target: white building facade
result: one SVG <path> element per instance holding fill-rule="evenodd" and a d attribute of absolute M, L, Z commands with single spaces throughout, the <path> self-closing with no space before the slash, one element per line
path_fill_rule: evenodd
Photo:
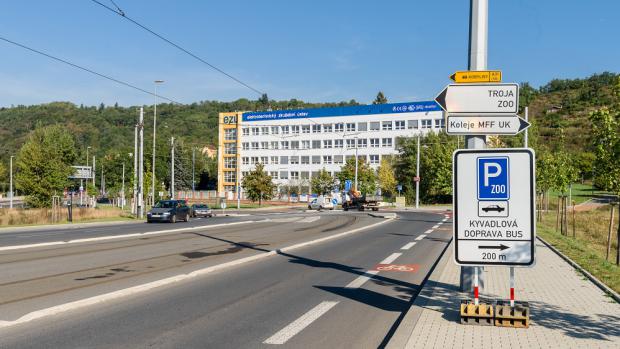
<path fill-rule="evenodd" d="M 279 187 L 283 185 L 298 185 L 302 188 L 308 188 L 311 178 L 324 168 L 335 177 L 348 158 L 354 158 L 357 151 L 358 159 L 364 159 L 372 168 L 377 169 L 383 157 L 396 155 L 396 140 L 400 137 L 411 137 L 433 131 L 438 132 L 444 128 L 444 116 L 439 106 L 433 101 L 357 106 L 260 112 L 246 112 L 242 116 L 240 142 L 241 178 L 250 171 L 259 163 L 263 164 L 265 170 Z"/>

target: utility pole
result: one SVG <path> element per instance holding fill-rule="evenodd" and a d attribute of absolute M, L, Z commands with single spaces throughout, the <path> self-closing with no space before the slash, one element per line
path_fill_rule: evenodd
<path fill-rule="evenodd" d="M 133 158 L 134 162 L 133 179 L 133 194 L 132 213 L 137 216 L 138 212 L 137 207 L 138 207 L 137 200 L 137 182 L 138 160 L 138 127 L 137 123 L 134 127 L 134 149 Z"/>
<path fill-rule="evenodd" d="M 13 195 L 14 197 L 13 188 L 13 160 L 14 156 L 12 154 L 10 157 L 10 180 L 9 197 L 10 201 L 8 202 L 10 203 L 9 208 L 13 208 Z"/>
<path fill-rule="evenodd" d="M 415 206 L 417 210 L 419 207 L 419 190 L 420 180 L 420 145 L 421 132 L 422 131 L 418 132 L 417 142 L 417 146 L 416 167 L 416 197 Z"/>
<path fill-rule="evenodd" d="M 152 181 L 151 185 L 152 205 L 156 204 L 155 203 L 155 172 L 156 150 L 156 130 L 157 108 L 157 85 L 164 82 L 163 80 L 155 80 L 155 101 L 154 108 L 153 131 L 153 136 L 152 159 L 152 176 L 151 181 Z"/>
<path fill-rule="evenodd" d="M 487 70 L 488 29 L 488 0 L 470 0 L 469 46 L 468 67 L 470 71 Z M 476 286 L 481 290 L 484 286 L 483 271 L 483 267 L 461 267 L 460 280 L 460 290 L 466 292 L 472 292 Z M 467 149 L 485 149 L 487 145 L 486 142 L 486 136 L 465 136 L 465 144 Z"/>
<path fill-rule="evenodd" d="M 193 199 L 195 188 L 195 147 L 192 147 L 192 197 Z"/>
<path fill-rule="evenodd" d="M 121 209 L 124 210 L 125 200 L 125 164 L 123 161 L 122 168 L 122 185 L 121 204 Z"/>
<path fill-rule="evenodd" d="M 174 199 L 175 187 L 174 165 L 175 161 L 174 142 L 174 137 L 171 137 L 171 182 L 170 187 L 171 195 L 171 199 Z"/>
<path fill-rule="evenodd" d="M 358 189 L 358 137 L 354 137 L 355 143 L 355 178 L 354 180 L 355 184 L 355 188 L 356 192 Z"/>
<path fill-rule="evenodd" d="M 139 179 L 138 190 L 138 218 L 142 219 L 144 216 L 144 118 L 144 111 L 142 106 L 140 109 L 140 115 L 138 127 L 139 127 L 139 154 L 138 175 Z"/>
<path fill-rule="evenodd" d="M 95 185 L 96 163 L 96 156 L 93 156 L 93 161 L 92 178 L 92 183 L 94 187 Z"/>

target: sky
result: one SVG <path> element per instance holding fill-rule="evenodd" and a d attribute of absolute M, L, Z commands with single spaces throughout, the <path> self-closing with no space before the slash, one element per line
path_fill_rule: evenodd
<path fill-rule="evenodd" d="M 450 74 L 467 68 L 469 0 L 402 0 L 380 1 L 358 0 L 314 0 L 310 1 L 268 0 L 264 1 L 114 0 L 127 15 L 193 52 L 212 64 L 277 100 L 294 98 L 311 102 L 330 102 L 354 99 L 369 104 L 382 90 L 390 102 L 429 101 L 448 83 Z M 213 70 L 117 15 L 88 0 L 23 0 L 17 1 L 1 0 L 0 36 L 51 54 L 150 91 L 154 89 L 154 80 L 165 80 L 157 92 L 182 104 L 207 100 L 233 101 L 239 98 L 258 99 L 256 93 Z M 489 21 L 488 68 L 503 70 L 503 82 L 526 82 L 539 87 L 554 78 L 581 78 L 605 71 L 620 72 L 620 27 L 617 23 L 620 6 L 619 0 L 489 0 Z M 63 101 L 89 105 L 110 104 L 131 105 L 153 104 L 153 96 L 125 87 L 0 41 L 0 106 L 25 105 Z M 110 0 L 99 0 L 111 7 Z"/>

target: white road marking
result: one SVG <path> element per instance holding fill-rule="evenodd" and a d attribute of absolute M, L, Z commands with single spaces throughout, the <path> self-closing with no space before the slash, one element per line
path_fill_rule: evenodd
<path fill-rule="evenodd" d="M 424 235 L 427 235 L 433 232 L 433 229 L 430 229 L 426 231 L 422 234 Z"/>
<path fill-rule="evenodd" d="M 395 260 L 403 254 L 401 253 L 393 253 L 382 261 L 381 260 L 380 264 L 389 264 L 393 262 Z"/>
<path fill-rule="evenodd" d="M 344 287 L 346 288 L 358 288 L 360 287 L 373 276 L 379 273 L 379 271 L 375 270 L 370 270 L 372 271 L 367 271 L 365 274 L 361 275 Z"/>
<path fill-rule="evenodd" d="M 340 302 L 336 301 L 324 301 L 319 304 L 278 332 L 264 341 L 263 344 L 269 344 L 280 345 L 286 343 L 291 338 L 300 332 Z"/>
<path fill-rule="evenodd" d="M 433 229 L 435 229 L 439 228 L 439 224 L 435 225 L 431 228 Z"/>
<path fill-rule="evenodd" d="M 414 242 L 410 242 L 405 245 L 400 249 L 402 250 L 408 250 L 416 244 L 415 240 Z"/>
<path fill-rule="evenodd" d="M 186 274 L 181 274 L 163 279 L 91 297 L 34 311 L 12 321 L 0 320 L 0 328 L 3 328 L 25 323 L 38 319 L 100 303 L 136 294 L 167 285 L 187 280 L 208 274 L 212 272 L 279 254 L 277 250 L 272 251 L 265 252 L 197 270 Z M 285 247 L 279 250 L 283 252 L 293 250 L 315 244 L 349 235 L 387 223 L 392 219 L 386 219 L 370 225 L 361 227 L 334 235 Z"/>
<path fill-rule="evenodd" d="M 235 222 L 218 224 L 195 227 L 172 229 L 140 233 L 135 233 L 119 235 L 105 236 L 90 238 L 74 239 L 76 240 L 59 241 L 40 243 L 21 245 L 4 246 L 0 247 L 0 251 L 4 251 L 21 249 L 59 245 L 71 244 L 89 242 L 101 241 L 145 236 L 163 234 L 178 232 L 184 232 L 201 230 L 226 226 L 227 226 L 261 222 L 262 221 L 245 221 L 241 222 Z"/>
<path fill-rule="evenodd" d="M 419 241 L 425 238 L 426 236 L 426 234 L 421 234 L 423 235 L 418 236 L 415 240 Z"/>

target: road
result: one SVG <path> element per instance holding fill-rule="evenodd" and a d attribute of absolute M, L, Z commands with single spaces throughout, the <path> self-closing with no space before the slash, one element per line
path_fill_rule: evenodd
<path fill-rule="evenodd" d="M 388 220 L 356 212 L 309 213 L 267 214 L 199 220 L 189 224 L 127 225 L 109 235 L 108 227 L 87 234 L 88 228 L 64 232 L 74 239 L 96 236 L 99 240 L 20 248 L 0 251 L 0 262 L 4 267 L 0 272 L 0 347 L 23 348 L 144 348 L 248 348 L 280 346 L 295 348 L 316 348 L 339 347 L 373 348 L 385 345 L 451 238 L 451 222 L 441 213 L 399 213 L 398 218 Z M 28 244 L 55 243 L 54 236 L 47 237 L 40 231 L 31 240 L 25 239 Z M 0 236 L 0 245 L 5 248 L 18 239 L 17 233 Z M 243 258 L 253 259 L 245 263 L 217 269 L 223 263 L 233 263 Z M 379 264 L 409 265 L 401 268 L 392 266 L 383 271 L 376 270 Z M 317 240 L 323 241 L 290 249 L 286 247 Z M 118 296 L 102 301 L 98 298 L 111 294 Z M 189 231 L 163 231 L 188 227 Z M 127 236 L 139 232 L 151 235 Z M 85 298 L 94 301 L 80 305 Z"/>

